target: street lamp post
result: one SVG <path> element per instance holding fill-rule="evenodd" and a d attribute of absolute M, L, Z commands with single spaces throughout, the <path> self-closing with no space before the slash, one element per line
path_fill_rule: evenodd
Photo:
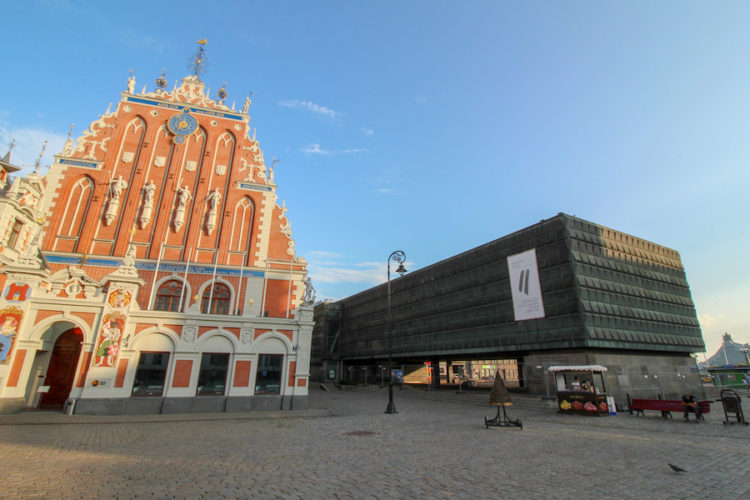
<path fill-rule="evenodd" d="M 403 264 L 405 260 L 405 255 L 403 251 L 398 250 L 391 253 L 387 261 L 387 324 L 388 346 L 389 391 L 389 400 L 385 414 L 393 414 L 397 413 L 393 399 L 392 355 L 392 338 L 391 315 L 391 298 L 390 275 L 390 261 L 399 262 L 399 267 L 395 270 L 401 276 L 407 272 Z"/>

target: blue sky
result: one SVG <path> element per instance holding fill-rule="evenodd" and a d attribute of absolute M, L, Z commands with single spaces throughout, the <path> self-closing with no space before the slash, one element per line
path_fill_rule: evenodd
<path fill-rule="evenodd" d="M 286 201 L 298 255 L 306 257 L 319 298 L 342 298 L 384 281 L 386 258 L 396 248 L 406 251 L 408 269 L 418 269 L 563 211 L 680 251 L 710 354 L 717 349 L 726 330 L 739 342 L 750 341 L 749 205 L 750 127 L 750 5 L 746 2 L 606 2 L 398 1 L 234 2 L 95 2 L 51 0 L 7 3 L 4 7 L 5 58 L 0 105 L 0 155 L 15 137 L 14 162 L 31 166 L 45 139 L 51 143 L 43 164 L 60 151 L 71 122 L 76 138 L 121 95 L 132 68 L 138 92 L 145 84 L 150 92 L 163 67 L 171 85 L 188 73 L 187 62 L 200 38 L 207 38 L 209 68 L 202 78 L 214 92 L 226 81 L 230 102 L 240 103 L 252 91 L 251 121 L 266 158 L 281 158 L 275 174 L 280 202 Z"/>

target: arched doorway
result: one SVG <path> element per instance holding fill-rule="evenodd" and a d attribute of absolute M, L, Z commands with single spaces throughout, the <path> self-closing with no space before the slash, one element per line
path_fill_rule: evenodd
<path fill-rule="evenodd" d="M 72 328 L 61 334 L 56 341 L 48 366 L 44 385 L 49 387 L 49 391 L 42 395 L 39 407 L 45 409 L 61 409 L 69 395 L 72 388 L 81 350 L 81 345 L 84 339 L 80 328 Z"/>

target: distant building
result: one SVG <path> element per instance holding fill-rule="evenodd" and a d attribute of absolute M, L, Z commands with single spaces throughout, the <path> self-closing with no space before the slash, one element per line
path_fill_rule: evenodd
<path fill-rule="evenodd" d="M 534 393 L 545 393 L 553 381 L 544 373 L 549 366 L 597 364 L 607 366 L 606 389 L 624 404 L 625 394 L 677 396 L 687 391 L 702 391 L 693 353 L 706 350 L 678 251 L 562 213 L 499 239 L 392 280 L 392 323 L 388 329 L 385 284 L 333 303 L 317 305 L 313 338 L 313 377 L 329 380 L 346 379 L 351 375 L 364 373 L 376 381 L 389 359 L 389 344 L 395 366 L 416 367 L 443 362 L 489 360 L 514 360 L 520 387 Z"/>
<path fill-rule="evenodd" d="M 713 381 L 714 385 L 726 388 L 742 389 L 743 388 L 747 389 L 745 382 L 746 377 L 750 382 L 750 343 L 741 344 L 733 341 L 730 334 L 724 333 L 722 344 L 713 356 L 707 359 L 706 363 L 701 363 L 701 368 L 705 368 L 711 376 Z"/>
<path fill-rule="evenodd" d="M 169 90 L 161 77 L 154 92 L 136 93 L 132 75 L 115 109 L 96 119 L 75 143 L 71 137 L 45 177 L 32 174 L 8 184 L 8 174 L 18 170 L 7 155 L 0 164 L 0 409 L 6 412 L 27 408 L 61 408 L 74 413 L 145 413 L 299 408 L 306 404 L 309 374 L 309 350 L 312 327 L 312 301 L 305 297 L 306 260 L 296 254 L 285 207 L 278 204 L 272 166 L 268 167 L 250 126 L 249 97 L 240 112 L 226 105 L 224 88 L 212 100 L 196 72 Z"/>
<path fill-rule="evenodd" d="M 748 359 L 750 355 L 750 343 L 741 344 L 734 341 L 729 333 L 724 333 L 722 344 L 715 354 L 708 358 L 705 364 L 709 368 L 716 368 L 724 366 L 749 366 Z"/>

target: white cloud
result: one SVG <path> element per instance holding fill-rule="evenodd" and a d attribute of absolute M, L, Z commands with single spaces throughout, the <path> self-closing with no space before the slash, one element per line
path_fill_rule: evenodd
<path fill-rule="evenodd" d="M 40 163 L 44 167 L 52 164 L 54 160 L 53 156 L 61 152 L 68 136 L 49 131 L 43 128 L 13 127 L 0 121 L 0 156 L 4 156 L 7 151 L 11 141 L 15 138 L 15 144 L 11 154 L 11 163 L 24 168 L 19 174 L 23 175 L 29 172 L 39 156 L 45 139 L 48 143 Z"/>
<path fill-rule="evenodd" d="M 361 269 L 343 268 L 345 267 L 310 266 L 310 274 L 314 282 L 331 283 L 367 283 L 371 285 L 378 285 L 386 280 L 384 265 L 378 267 L 373 267 Z"/>
<path fill-rule="evenodd" d="M 332 150 L 322 149 L 318 143 L 312 143 L 302 148 L 302 152 L 310 154 L 329 155 L 349 154 L 356 153 L 366 152 L 368 150 L 356 148 L 340 150 Z"/>
<path fill-rule="evenodd" d="M 318 297 L 330 300 L 336 300 L 373 287 L 385 283 L 387 279 L 387 262 L 361 262 L 352 264 L 343 262 L 344 257 L 333 252 L 315 251 L 308 254 L 308 268 L 309 274 L 318 292 Z M 410 269 L 416 267 L 411 263 L 406 261 L 405 266 Z M 392 279 L 398 278 L 392 266 Z"/>
<path fill-rule="evenodd" d="M 367 137 L 371 137 L 374 135 L 374 131 L 375 130 L 364 127 L 362 127 L 361 130 L 364 136 Z"/>
<path fill-rule="evenodd" d="M 344 116 L 344 113 L 338 112 L 329 108 L 308 101 L 294 100 L 284 100 L 278 102 L 278 105 L 294 109 L 299 109 L 311 112 L 312 113 L 324 116 L 333 120 L 336 120 Z"/>
<path fill-rule="evenodd" d="M 427 102 L 427 100 L 425 97 L 421 96 L 417 96 L 414 101 L 418 104 L 423 104 Z"/>
<path fill-rule="evenodd" d="M 717 316 L 713 316 L 709 314 L 698 314 L 698 318 L 702 328 L 712 328 L 716 326 L 719 322 L 725 318 L 725 317 L 722 313 Z"/>
<path fill-rule="evenodd" d="M 331 259 L 340 258 L 341 254 L 334 252 L 318 250 L 314 250 L 309 252 L 308 251 L 308 255 L 313 257 L 314 258 L 319 258 L 317 257 L 326 258 L 333 258 Z"/>
<path fill-rule="evenodd" d="M 309 254 L 308 267 L 312 280 L 324 283 L 365 283 L 371 285 L 377 285 L 387 281 L 387 262 L 364 262 L 352 264 L 344 264 L 335 260 L 339 255 L 334 253 L 324 252 L 313 252 Z M 333 259 L 328 261 L 318 258 L 320 256 Z M 406 267 L 413 267 L 413 263 L 405 262 Z M 392 279 L 396 277 L 392 275 Z"/>
<path fill-rule="evenodd" d="M 312 143 L 302 148 L 302 152 L 307 153 L 313 154 L 330 155 L 331 153 L 330 151 L 321 149 L 319 144 L 313 143 Z"/>

